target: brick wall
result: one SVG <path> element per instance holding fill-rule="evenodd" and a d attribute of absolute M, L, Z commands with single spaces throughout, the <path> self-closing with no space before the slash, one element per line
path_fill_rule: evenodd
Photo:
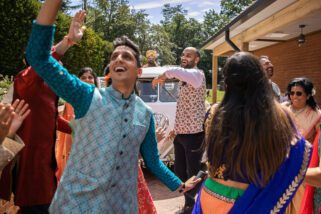
<path fill-rule="evenodd" d="M 287 85 L 292 78 L 304 76 L 312 80 L 313 83 L 316 90 L 316 100 L 321 106 L 321 31 L 306 36 L 306 42 L 299 48 L 296 39 L 291 40 L 284 43 L 277 44 L 272 46 L 255 51 L 253 53 L 258 56 L 262 55 L 266 55 L 270 57 L 270 59 L 274 66 L 274 75 L 271 79 L 278 84 L 283 94 L 285 92 Z"/>

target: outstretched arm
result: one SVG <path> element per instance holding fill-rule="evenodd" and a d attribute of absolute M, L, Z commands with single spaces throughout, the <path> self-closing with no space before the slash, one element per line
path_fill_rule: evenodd
<path fill-rule="evenodd" d="M 95 87 L 81 81 L 75 76 L 68 73 L 69 72 L 52 57 L 50 51 L 52 44 L 55 27 L 52 26 L 55 20 L 61 0 L 46 0 L 39 13 L 36 23 L 33 24 L 33 28 L 27 48 L 27 59 L 30 64 L 35 70 L 46 82 L 54 92 L 68 102 L 71 103 L 75 110 L 76 118 L 80 118 L 85 115 L 89 108 Z M 82 37 L 83 29 L 81 27 L 82 21 L 80 20 L 84 18 L 84 11 L 75 16 L 79 19 L 75 25 L 74 19 L 68 35 L 73 39 Z M 64 48 L 60 46 L 58 49 L 63 52 Z"/>
<path fill-rule="evenodd" d="M 153 117 L 151 117 L 150 126 L 145 138 L 141 146 L 140 151 L 143 158 L 148 169 L 169 188 L 173 191 L 175 190 L 179 190 L 179 192 L 187 191 L 195 187 L 196 184 L 202 180 L 200 179 L 195 179 L 195 175 L 189 179 L 184 183 L 173 173 L 169 170 L 159 158 L 155 130 L 155 123 Z"/>
<path fill-rule="evenodd" d="M 175 78 L 181 81 L 187 82 L 187 83 L 191 85 L 195 88 L 197 88 L 201 87 L 204 77 L 204 73 L 200 70 L 195 68 L 191 69 L 187 69 L 180 67 L 168 67 L 170 68 L 165 68 L 166 70 L 165 72 L 154 79 L 152 83 L 154 87 L 157 83 L 163 84 L 164 83 L 166 79 L 170 79 Z"/>
<path fill-rule="evenodd" d="M 43 4 L 39 13 L 36 20 L 38 24 L 43 25 L 53 25 L 55 21 L 58 11 L 62 2 L 62 0 L 46 0 Z"/>

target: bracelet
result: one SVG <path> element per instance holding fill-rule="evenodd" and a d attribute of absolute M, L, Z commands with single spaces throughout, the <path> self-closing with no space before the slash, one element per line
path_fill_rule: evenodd
<path fill-rule="evenodd" d="M 180 188 L 179 193 L 182 193 L 185 189 L 185 183 L 183 183 L 181 189 Z"/>
<path fill-rule="evenodd" d="M 74 45 L 77 44 L 76 42 L 71 39 L 67 34 L 65 37 L 64 35 L 64 39 L 68 40 L 67 41 L 67 43 L 69 47 Z"/>

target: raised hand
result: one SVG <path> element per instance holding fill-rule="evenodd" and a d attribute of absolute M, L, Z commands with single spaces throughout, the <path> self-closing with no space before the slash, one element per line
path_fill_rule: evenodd
<path fill-rule="evenodd" d="M 152 81 L 152 86 L 154 90 L 157 85 L 158 84 L 162 85 L 164 84 L 166 79 L 167 79 L 165 75 L 163 73 L 162 75 L 158 75 L 160 76 L 154 78 Z"/>
<path fill-rule="evenodd" d="M 19 99 L 15 100 L 12 106 L 14 110 L 14 116 L 8 133 L 8 137 L 13 137 L 22 124 L 25 118 L 29 115 L 30 111 L 28 104 L 23 100 L 17 100 Z"/>
<path fill-rule="evenodd" d="M 3 142 L 4 138 L 8 135 L 11 124 L 14 117 L 14 111 L 13 107 L 10 106 L 12 105 L 4 104 L 0 103 L 0 144 Z"/>
<path fill-rule="evenodd" d="M 70 26 L 68 34 L 68 38 L 75 43 L 79 42 L 82 38 L 85 30 L 86 28 L 87 27 L 83 26 L 86 15 L 86 12 L 83 10 L 81 10 L 77 12 L 73 18 L 71 23 Z"/>
<path fill-rule="evenodd" d="M 173 141 L 176 135 L 175 131 L 174 130 L 174 129 L 170 131 L 167 137 L 167 140 L 172 141 Z"/>
<path fill-rule="evenodd" d="M 164 139 L 165 137 L 166 132 L 165 129 L 161 128 L 163 127 L 158 127 L 156 130 L 156 138 L 158 143 Z"/>

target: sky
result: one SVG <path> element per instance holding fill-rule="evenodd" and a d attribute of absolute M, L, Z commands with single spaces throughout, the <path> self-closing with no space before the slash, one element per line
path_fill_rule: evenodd
<path fill-rule="evenodd" d="M 149 16 L 149 20 L 154 24 L 160 23 L 160 20 L 162 20 L 162 15 L 161 10 L 163 5 L 168 3 L 172 5 L 170 6 L 175 6 L 179 4 L 182 4 L 183 8 L 187 10 L 188 10 L 188 12 L 187 17 L 196 19 L 199 21 L 203 21 L 203 17 L 206 11 L 210 9 L 214 9 L 217 12 L 221 11 L 220 10 L 220 0 L 129 0 L 129 4 L 133 9 L 140 10 L 145 10 L 145 11 Z M 72 4 L 80 4 L 78 3 L 83 1 L 79 0 L 72 0 Z"/>

